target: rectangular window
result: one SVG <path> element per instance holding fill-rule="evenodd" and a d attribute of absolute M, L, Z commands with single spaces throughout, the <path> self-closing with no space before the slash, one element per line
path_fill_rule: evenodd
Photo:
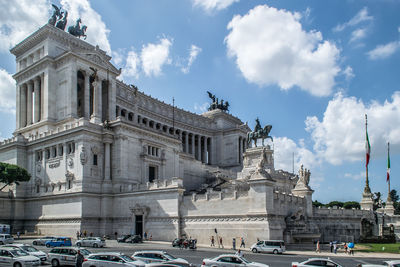
<path fill-rule="evenodd" d="M 154 181 L 156 178 L 156 167 L 154 166 L 149 166 L 149 181 L 150 183 L 154 182 Z"/>
<path fill-rule="evenodd" d="M 93 154 L 93 165 L 96 166 L 98 165 L 98 161 L 97 154 Z"/>

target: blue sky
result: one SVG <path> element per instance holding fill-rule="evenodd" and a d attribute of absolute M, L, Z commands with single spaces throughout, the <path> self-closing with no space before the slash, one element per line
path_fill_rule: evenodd
<path fill-rule="evenodd" d="M 173 96 L 178 107 L 200 114 L 206 110 L 209 101 L 206 90 L 230 103 L 230 113 L 246 122 L 253 128 L 257 116 L 263 125 L 272 124 L 276 168 L 292 171 L 292 153 L 297 171 L 301 163 L 311 170 L 311 185 L 315 191 L 313 198 L 323 202 L 334 200 L 360 200 L 365 181 L 365 142 L 364 113 L 369 115 L 369 132 L 372 149 L 370 168 L 370 185 L 373 192 L 380 191 L 386 196 L 386 143 L 391 142 L 391 187 L 399 190 L 400 130 L 400 15 L 400 0 L 353 1 L 316 1 L 208 0 L 95 0 L 63 0 L 52 2 L 69 11 L 68 26 L 73 24 L 79 16 L 87 27 L 87 41 L 107 51 L 116 67 L 122 69 L 121 79 L 128 84 L 136 84 L 140 90 L 165 102 L 172 103 Z M 15 83 L 11 76 L 15 71 L 15 60 L 8 50 L 48 21 L 52 12 L 49 0 L 22 0 L 16 1 L 0 0 L 0 102 L 1 138 L 11 137 L 15 127 Z"/>

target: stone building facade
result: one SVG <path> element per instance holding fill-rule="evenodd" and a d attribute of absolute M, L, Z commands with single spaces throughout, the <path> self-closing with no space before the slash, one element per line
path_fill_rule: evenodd
<path fill-rule="evenodd" d="M 251 242 L 257 239 L 283 239 L 290 243 L 316 239 L 329 240 L 339 236 L 356 241 L 362 233 L 361 219 L 374 222 L 374 213 L 369 210 L 351 210 L 317 209 L 312 206 L 312 190 L 309 186 L 310 172 L 302 168 L 297 174 L 274 169 L 273 149 L 269 146 L 246 149 L 249 127 L 238 118 L 218 108 L 199 115 L 172 106 L 147 95 L 132 85 L 127 85 L 117 79 L 121 71 L 110 63 L 111 58 L 102 50 L 51 25 L 47 24 L 10 50 L 16 56 L 17 70 L 13 77 L 16 81 L 16 129 L 13 137 L 0 143 L 0 161 L 17 164 L 27 169 L 33 175 L 30 181 L 0 193 L 0 222 L 10 223 L 15 231 L 35 231 L 42 234 L 73 235 L 78 231 L 86 231 L 95 235 L 112 235 L 116 232 L 121 233 L 151 234 L 153 239 L 168 240 L 184 235 L 195 237 L 202 243 L 206 243 L 215 232 L 226 239 L 242 236 Z"/>

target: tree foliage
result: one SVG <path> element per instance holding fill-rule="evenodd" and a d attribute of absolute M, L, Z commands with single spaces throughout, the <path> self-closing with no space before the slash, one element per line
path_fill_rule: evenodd
<path fill-rule="evenodd" d="M 373 209 L 374 211 L 377 210 L 377 209 L 382 207 L 382 201 L 381 196 L 382 196 L 380 192 L 374 192 L 373 195 Z"/>
<path fill-rule="evenodd" d="M 348 201 L 344 203 L 343 208 L 346 209 L 360 209 L 360 204 L 358 202 L 354 201 Z"/>
<path fill-rule="evenodd" d="M 394 189 L 393 188 L 390 192 L 391 199 L 392 199 L 395 210 L 395 213 L 396 215 L 400 214 L 400 209 L 399 196 L 396 190 Z"/>
<path fill-rule="evenodd" d="M 0 162 L 0 183 L 1 183 L 5 184 L 0 188 L 0 191 L 4 189 L 7 186 L 14 184 L 19 185 L 20 182 L 26 182 L 30 180 L 31 176 L 26 169 L 22 168 L 17 165 Z"/>
<path fill-rule="evenodd" d="M 355 208 L 356 209 L 360 209 L 360 205 L 359 202 L 353 201 L 342 202 L 340 201 L 332 201 L 327 204 L 324 204 L 318 201 L 318 200 L 314 200 L 316 201 L 313 201 L 313 206 L 318 207 L 336 207 L 340 208 L 349 209 Z"/>

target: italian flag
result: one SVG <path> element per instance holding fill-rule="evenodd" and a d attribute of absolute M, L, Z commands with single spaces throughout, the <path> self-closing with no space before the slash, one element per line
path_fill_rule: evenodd
<path fill-rule="evenodd" d="M 388 146 L 388 160 L 387 175 L 387 182 L 389 182 L 390 176 L 390 163 L 389 148 L 389 143 Z"/>
<path fill-rule="evenodd" d="M 370 158 L 370 154 L 371 148 L 370 144 L 367 129 L 366 132 L 366 167 L 368 167 L 369 162 Z"/>

